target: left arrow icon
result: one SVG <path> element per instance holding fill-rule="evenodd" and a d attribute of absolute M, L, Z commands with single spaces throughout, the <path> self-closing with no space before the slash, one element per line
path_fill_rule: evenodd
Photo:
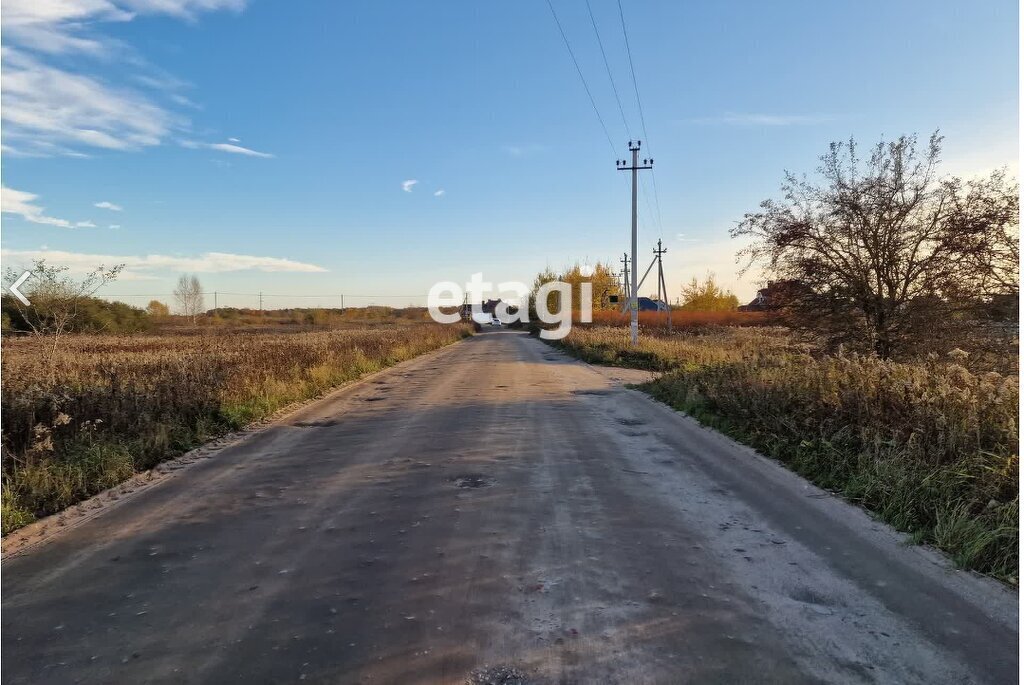
<path fill-rule="evenodd" d="M 25 271 L 13 284 L 9 286 L 9 291 L 16 297 L 26 306 L 30 306 L 30 301 L 26 298 L 24 294 L 19 291 L 19 287 L 23 285 L 28 278 L 32 275 L 30 271 Z"/>

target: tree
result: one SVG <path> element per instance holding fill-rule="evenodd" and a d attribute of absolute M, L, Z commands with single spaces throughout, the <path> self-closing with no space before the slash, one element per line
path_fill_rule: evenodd
<path fill-rule="evenodd" d="M 32 275 L 21 289 L 31 304 L 25 305 L 15 298 L 7 299 L 24 328 L 35 335 L 52 337 L 51 356 L 55 353 L 61 336 L 75 329 L 85 315 L 87 306 L 93 300 L 92 295 L 104 285 L 116 279 L 124 265 L 117 265 L 109 269 L 101 265 L 78 279 L 69 275 L 69 268 L 65 266 L 56 267 L 48 265 L 45 259 L 35 259 L 30 270 Z M 20 276 L 20 270 L 8 268 L 5 274 L 8 281 L 12 282 Z"/>
<path fill-rule="evenodd" d="M 906 136 L 874 145 L 866 161 L 859 158 L 855 142 L 833 143 L 821 159 L 820 178 L 813 182 L 787 172 L 782 187 L 783 199 L 763 201 L 760 212 L 748 213 L 731 234 L 753 240 L 740 254 L 765 266 L 771 277 L 800 284 L 786 310 L 793 326 L 823 334 L 827 342 L 875 352 L 882 359 L 904 353 L 977 320 L 979 310 L 995 297 L 1017 295 L 1019 216 L 1017 183 L 1002 170 L 974 180 L 938 176 L 942 138 L 935 132 L 924 149 L 919 151 L 916 136 Z"/>
<path fill-rule="evenodd" d="M 169 307 L 165 304 L 157 300 L 151 300 L 146 308 L 146 312 L 151 318 L 156 319 L 166 318 L 170 312 Z"/>
<path fill-rule="evenodd" d="M 593 267 L 581 266 L 578 262 L 566 269 L 558 279 L 572 286 L 573 309 L 579 309 L 582 303 L 581 294 L 581 284 L 585 282 L 591 282 L 592 310 L 609 309 L 615 309 L 616 305 L 610 302 L 610 295 L 619 295 L 621 290 L 617 276 L 612 267 L 598 261 Z"/>
<path fill-rule="evenodd" d="M 175 299 L 181 309 L 183 314 L 191 318 L 193 324 L 195 324 L 198 316 L 203 311 L 203 296 L 201 284 L 197 276 L 183 274 L 179 278 L 174 294 Z"/>
<path fill-rule="evenodd" d="M 724 311 L 735 310 L 739 305 L 738 297 L 730 291 L 722 288 L 715 283 L 715 275 L 709 272 L 703 281 L 699 281 L 695 276 L 688 284 L 683 286 L 681 291 L 682 299 L 682 309 L 689 311 Z"/>

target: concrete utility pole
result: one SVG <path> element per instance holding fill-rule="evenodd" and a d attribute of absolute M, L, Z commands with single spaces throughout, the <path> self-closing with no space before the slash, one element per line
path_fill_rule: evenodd
<path fill-rule="evenodd" d="M 627 166 L 627 160 L 617 160 L 617 170 L 630 170 L 632 174 L 632 209 L 631 213 L 632 239 L 632 271 L 630 289 L 630 299 L 629 303 L 631 315 L 630 331 L 632 345 L 638 345 L 638 305 L 637 254 L 637 222 L 638 170 L 653 169 L 653 159 L 644 159 L 640 166 L 638 156 L 642 141 L 629 141 L 628 148 L 632 155 L 631 164 Z"/>
<path fill-rule="evenodd" d="M 262 290 L 259 294 L 259 310 L 262 317 L 263 309 L 263 295 Z"/>
<path fill-rule="evenodd" d="M 621 260 L 622 265 L 621 278 L 623 289 L 624 300 L 621 308 L 622 312 L 625 312 L 628 306 L 630 289 L 629 270 L 629 258 L 627 253 L 623 253 Z"/>
<path fill-rule="evenodd" d="M 659 301 L 664 302 L 666 307 L 668 323 L 668 332 L 672 333 L 672 317 L 671 306 L 668 299 L 667 287 L 665 283 L 662 261 L 662 255 L 667 252 L 667 248 L 662 248 L 662 241 L 659 237 L 658 246 L 654 251 L 658 265 L 658 297 Z"/>
<path fill-rule="evenodd" d="M 214 290 L 214 310 L 215 312 L 218 308 L 218 292 Z"/>

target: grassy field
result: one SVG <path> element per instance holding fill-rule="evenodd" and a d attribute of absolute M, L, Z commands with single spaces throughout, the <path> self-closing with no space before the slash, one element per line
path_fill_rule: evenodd
<path fill-rule="evenodd" d="M 51 358 L 44 338 L 4 338 L 2 368 L 5 385 L 2 402 L 3 442 L 2 522 L 4 534 L 46 514 L 53 513 L 227 431 L 265 417 L 290 403 L 313 398 L 340 384 L 445 345 L 469 334 L 467 327 L 422 323 L 382 324 L 354 329 L 314 332 L 263 332 L 197 331 L 160 335 L 77 335 L 66 338 Z"/>
<path fill-rule="evenodd" d="M 627 332 L 620 327 L 577 327 L 558 345 L 586 361 L 667 371 L 661 378 L 644 387 L 648 393 L 778 460 L 814 482 L 859 503 L 894 526 L 949 553 L 958 564 L 1018 584 L 1018 377 L 967 371 L 960 352 L 914 364 L 886 362 L 874 358 L 821 355 L 798 343 L 782 328 L 719 328 L 673 335 L 645 335 L 637 349 L 629 348 Z"/>

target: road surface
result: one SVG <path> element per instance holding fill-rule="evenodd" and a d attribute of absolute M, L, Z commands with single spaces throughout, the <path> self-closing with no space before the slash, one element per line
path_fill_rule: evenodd
<path fill-rule="evenodd" d="M 3 675 L 5 683 L 467 683 L 1009 683 L 1017 680 L 1017 595 L 991 581 L 953 570 L 927 549 L 908 546 L 895 533 L 760 456 L 623 386 L 643 373 L 584 366 L 520 332 L 495 330 L 404 364 L 316 403 L 232 446 L 3 563 Z"/>

